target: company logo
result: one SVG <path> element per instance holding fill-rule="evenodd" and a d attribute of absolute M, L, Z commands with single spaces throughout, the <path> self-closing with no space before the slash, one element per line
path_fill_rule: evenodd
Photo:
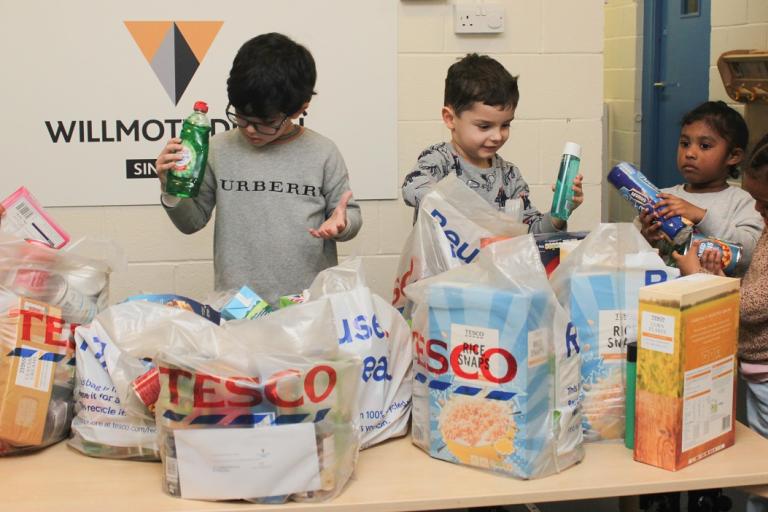
<path fill-rule="evenodd" d="M 223 21 L 124 21 L 125 25 L 173 103 L 177 105 L 200 65 L 222 25 Z"/>

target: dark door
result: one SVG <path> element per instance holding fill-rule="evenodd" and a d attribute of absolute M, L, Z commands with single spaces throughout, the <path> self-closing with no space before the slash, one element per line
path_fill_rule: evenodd
<path fill-rule="evenodd" d="M 647 0 L 644 4 L 644 43 L 642 101 L 641 164 L 644 174 L 660 188 L 683 182 L 676 166 L 676 153 L 680 129 L 680 121 L 684 114 L 709 98 L 710 24 L 711 0 Z"/>

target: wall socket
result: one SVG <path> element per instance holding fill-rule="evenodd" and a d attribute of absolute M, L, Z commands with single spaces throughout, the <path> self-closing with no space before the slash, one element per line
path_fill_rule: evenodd
<path fill-rule="evenodd" d="M 504 30 L 505 9 L 501 4 L 493 4 L 477 3 L 475 4 L 454 4 L 454 33 L 465 34 L 502 33 Z"/>

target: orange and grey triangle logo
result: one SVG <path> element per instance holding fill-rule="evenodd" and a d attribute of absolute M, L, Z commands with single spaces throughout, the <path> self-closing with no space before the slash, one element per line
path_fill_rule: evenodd
<path fill-rule="evenodd" d="M 125 25 L 172 101 L 177 104 L 191 81 L 222 25 L 223 21 L 124 21 Z"/>

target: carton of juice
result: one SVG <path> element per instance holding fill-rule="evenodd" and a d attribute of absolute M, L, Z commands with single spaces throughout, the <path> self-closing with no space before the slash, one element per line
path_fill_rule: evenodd
<path fill-rule="evenodd" d="M 638 461 L 673 471 L 678 470 L 732 445 L 734 437 L 736 355 L 739 317 L 739 279 L 701 274 L 696 274 L 676 280 L 641 288 L 639 295 L 636 418 L 634 458 Z"/>

